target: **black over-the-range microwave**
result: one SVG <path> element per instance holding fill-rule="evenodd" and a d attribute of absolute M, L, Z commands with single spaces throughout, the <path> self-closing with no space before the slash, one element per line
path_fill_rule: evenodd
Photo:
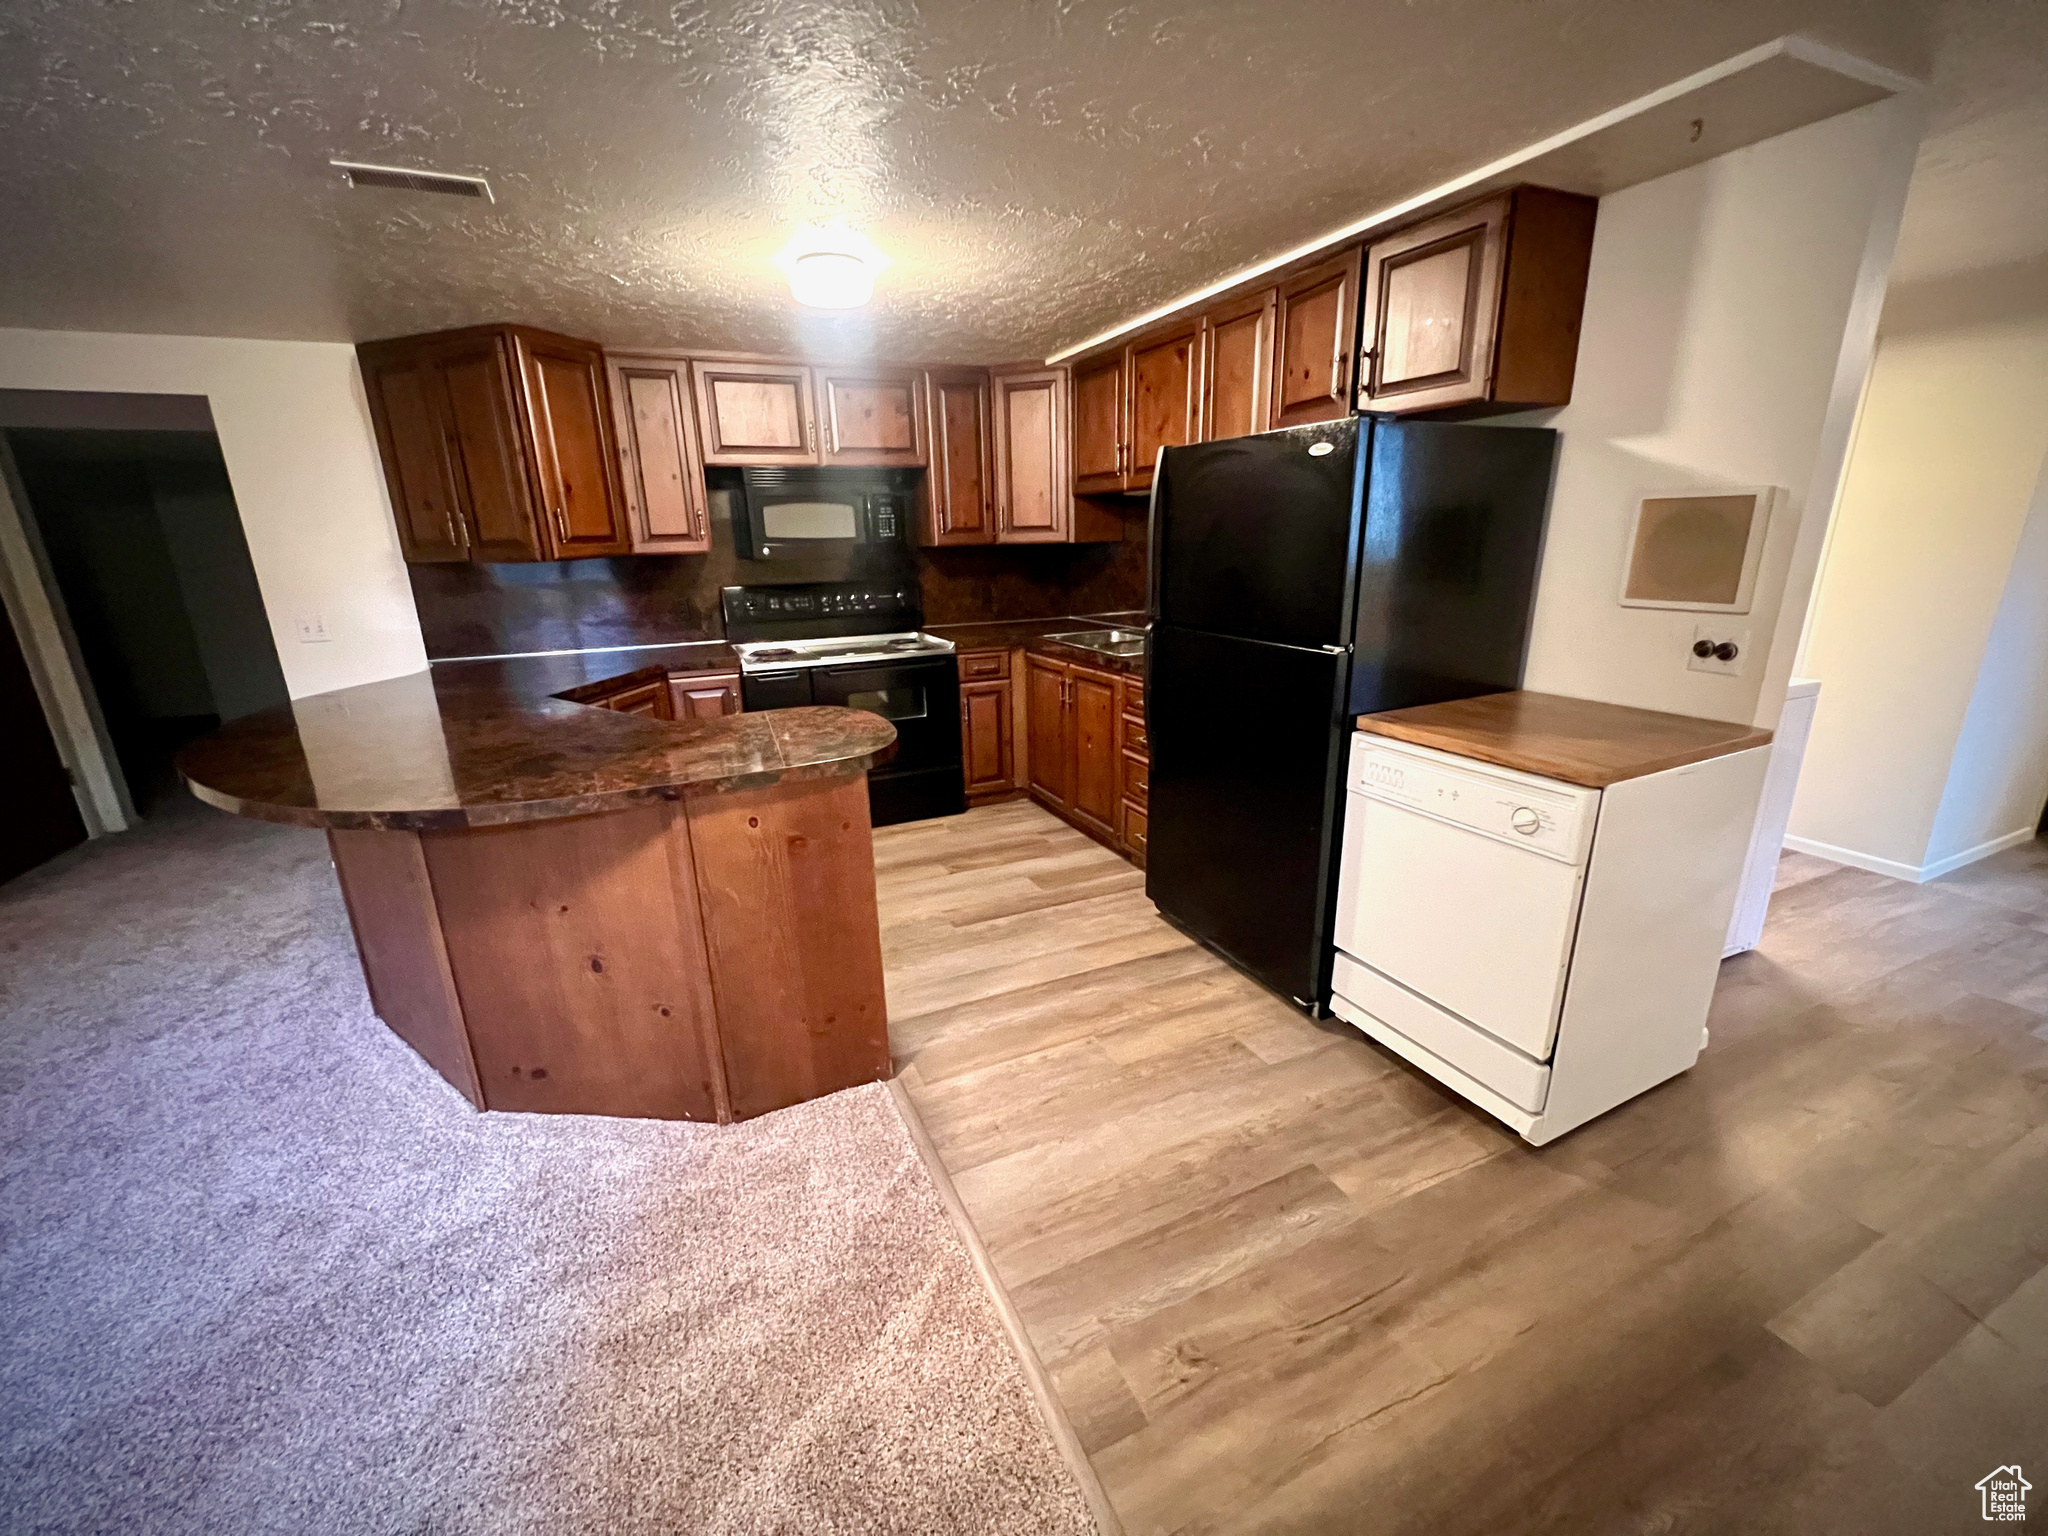
<path fill-rule="evenodd" d="M 906 473 L 877 468 L 747 468 L 734 507 L 735 540 L 743 557 L 760 561 L 855 555 L 868 548 L 902 546 L 909 536 L 916 482 Z"/>

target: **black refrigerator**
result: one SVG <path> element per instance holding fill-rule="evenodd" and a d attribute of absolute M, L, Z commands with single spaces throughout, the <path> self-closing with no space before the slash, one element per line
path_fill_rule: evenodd
<path fill-rule="evenodd" d="M 1145 704 L 1151 751 L 1146 892 L 1166 917 L 1254 977 L 1314 1015 L 1326 1007 L 1346 748 L 1355 715 L 1511 689 L 1520 685 L 1557 445 L 1550 429 L 1355 418 L 1163 451 L 1151 499 L 1151 612 Z"/>

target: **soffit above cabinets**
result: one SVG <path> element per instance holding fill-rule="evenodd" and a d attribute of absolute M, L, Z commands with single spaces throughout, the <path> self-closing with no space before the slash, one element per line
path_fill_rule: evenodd
<path fill-rule="evenodd" d="M 1919 87 L 1912 79 L 1804 38 L 1785 37 L 1765 44 L 1579 123 L 1444 183 L 1360 218 L 1253 268 L 1229 273 L 1198 291 L 1056 352 L 1055 363 L 1154 320 L 1322 249 L 1404 226 L 1518 183 L 1601 197 Z"/>

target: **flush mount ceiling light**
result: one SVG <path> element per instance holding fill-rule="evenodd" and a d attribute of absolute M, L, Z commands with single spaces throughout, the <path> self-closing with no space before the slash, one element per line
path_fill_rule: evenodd
<path fill-rule="evenodd" d="M 872 297 L 875 275 L 888 261 L 863 235 L 835 223 L 802 229 L 776 259 L 776 265 L 784 272 L 796 302 L 810 307 L 826 309 L 854 309 L 867 303 Z"/>

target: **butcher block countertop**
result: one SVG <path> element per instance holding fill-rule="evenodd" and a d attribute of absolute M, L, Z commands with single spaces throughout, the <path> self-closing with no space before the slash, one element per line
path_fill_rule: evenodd
<path fill-rule="evenodd" d="M 1358 717 L 1357 729 L 1515 770 L 1587 787 L 1597 788 L 1769 744 L 1773 733 L 1755 727 L 1529 691 L 1512 691 Z"/>

